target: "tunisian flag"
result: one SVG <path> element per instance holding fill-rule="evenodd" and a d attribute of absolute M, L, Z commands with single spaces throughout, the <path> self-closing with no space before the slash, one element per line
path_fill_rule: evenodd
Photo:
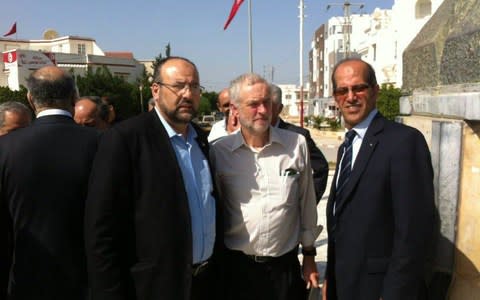
<path fill-rule="evenodd" d="M 230 23 L 233 19 L 237 12 L 240 6 L 243 2 L 245 0 L 234 0 L 230 14 L 224 26 L 224 30 L 226 30 Z"/>
<path fill-rule="evenodd" d="M 16 28 L 16 21 L 12 26 L 10 30 L 5 34 L 2 36 L 6 37 L 16 33 L 17 29 Z"/>

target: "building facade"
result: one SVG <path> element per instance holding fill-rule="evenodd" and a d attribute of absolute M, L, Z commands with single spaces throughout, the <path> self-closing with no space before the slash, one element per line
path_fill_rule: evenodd
<path fill-rule="evenodd" d="M 390 84 L 398 88 L 402 87 L 403 52 L 412 40 L 441 4 L 444 0 L 396 0 L 392 9 L 381 9 L 377 8 L 370 14 L 352 14 L 348 19 L 344 16 L 330 18 L 326 24 L 322 24 L 314 34 L 310 52 L 309 77 L 311 101 L 315 107 L 314 112 L 323 115 L 332 113 L 326 108 L 331 107 L 331 74 L 336 63 L 346 57 L 359 57 L 371 64 L 376 71 L 378 84 Z M 323 74 L 323 81 L 318 79 L 319 74 Z M 323 37 L 323 42 L 318 40 Z M 319 87 L 320 82 L 324 87 Z"/>
<path fill-rule="evenodd" d="M 20 40 L 4 38 L 0 38 L 0 48 L 3 57 L 0 67 L 2 71 L 0 74 L 0 86 L 6 86 L 13 90 L 19 90 L 21 85 L 25 86 L 26 78 L 35 70 L 47 65 L 56 65 L 61 68 L 71 72 L 75 75 L 83 76 L 90 68 L 94 73 L 96 69 L 105 67 L 115 76 L 120 76 L 129 82 L 133 82 L 143 74 L 145 68 L 143 64 L 135 59 L 131 53 L 103 52 L 101 48 L 97 45 L 94 39 L 75 36 L 71 36 L 57 37 L 57 33 L 51 30 L 45 32 L 43 40 Z"/>

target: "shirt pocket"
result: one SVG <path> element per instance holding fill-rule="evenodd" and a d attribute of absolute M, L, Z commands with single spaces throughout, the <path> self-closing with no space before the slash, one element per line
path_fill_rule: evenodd
<path fill-rule="evenodd" d="M 280 176 L 280 199 L 285 205 L 290 206 L 298 204 L 298 202 L 299 182 L 300 174 L 292 174 L 288 175 Z"/>

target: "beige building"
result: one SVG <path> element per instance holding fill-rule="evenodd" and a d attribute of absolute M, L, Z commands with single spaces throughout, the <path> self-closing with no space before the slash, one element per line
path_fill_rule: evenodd
<path fill-rule="evenodd" d="M 61 68 L 70 71 L 75 75 L 84 75 L 89 68 L 94 71 L 98 68 L 106 67 L 115 76 L 120 76 L 129 82 L 133 82 L 142 75 L 145 68 L 144 64 L 135 59 L 132 53 L 128 52 L 105 52 L 99 47 L 94 39 L 85 37 L 73 36 L 68 36 L 58 37 L 58 34 L 53 30 L 47 30 L 44 35 L 42 40 L 20 40 L 8 38 L 0 38 L 0 50 L 3 54 L 3 58 L 0 66 L 0 86 L 7 86 L 12 90 L 19 90 L 21 85 L 25 86 L 25 81 L 31 72 L 43 66 L 50 65 L 56 65 Z"/>

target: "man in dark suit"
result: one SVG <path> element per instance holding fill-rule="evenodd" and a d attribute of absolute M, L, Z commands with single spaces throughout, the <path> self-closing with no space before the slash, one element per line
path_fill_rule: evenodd
<path fill-rule="evenodd" d="M 386 120 L 376 109 L 376 105 L 379 89 L 373 68 L 362 60 L 350 58 L 338 63 L 332 72 L 333 94 L 344 120 L 348 139 L 339 149 L 337 166 L 327 205 L 328 249 L 328 259 L 323 295 L 328 300 L 424 299 L 421 295 L 424 284 L 423 274 L 429 242 L 432 237 L 434 210 L 433 175 L 430 154 L 423 135 L 414 128 Z"/>
<path fill-rule="evenodd" d="M 310 132 L 306 129 L 284 121 L 279 116 L 283 109 L 282 98 L 282 91 L 277 85 L 271 84 L 272 104 L 272 120 L 271 125 L 275 127 L 292 131 L 303 135 L 306 139 L 308 148 L 310 155 L 311 164 L 313 172 L 313 178 L 317 204 L 321 199 L 325 191 L 327 183 L 329 169 L 327 160 L 321 151 L 316 145 L 311 137 Z"/>
<path fill-rule="evenodd" d="M 177 300 L 200 299 L 215 299 L 215 293 L 223 287 L 215 282 L 217 251 L 223 244 L 220 218 L 222 213 L 215 209 L 219 204 L 213 196 L 213 181 L 207 159 L 208 155 L 207 134 L 191 122 L 199 107 L 201 89 L 197 68 L 191 61 L 180 57 L 168 57 L 160 62 L 156 70 L 151 88 L 156 107 L 152 111 L 119 123 L 104 134 L 93 166 L 86 210 L 86 244 L 89 276 L 94 299 L 166 299 Z M 214 252 L 215 240 L 217 244 Z"/>
<path fill-rule="evenodd" d="M 69 74 L 54 66 L 47 66 L 33 72 L 27 80 L 28 90 L 28 100 L 37 117 L 31 126 L 14 131 L 0 139 L 0 163 L 1 183 L 0 188 L 1 222 L 0 229 L 4 237 L 8 236 L 8 254 L 2 264 L 1 274 L 3 290 L 8 281 L 8 299 L 86 299 L 87 281 L 83 234 L 84 205 L 87 194 L 87 186 L 90 169 L 97 146 L 97 134 L 94 130 L 79 126 L 71 119 L 76 92 L 74 80 Z M 1 298 L 5 298 L 4 289 Z"/>

